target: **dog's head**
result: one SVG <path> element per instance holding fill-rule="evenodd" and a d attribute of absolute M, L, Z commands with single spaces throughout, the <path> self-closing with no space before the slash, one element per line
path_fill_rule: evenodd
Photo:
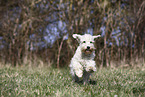
<path fill-rule="evenodd" d="M 86 54 L 90 54 L 95 50 L 94 43 L 95 39 L 99 37 L 101 37 L 101 35 L 93 36 L 89 34 L 80 35 L 78 34 L 73 34 L 73 38 L 77 39 L 80 44 L 81 50 Z"/>

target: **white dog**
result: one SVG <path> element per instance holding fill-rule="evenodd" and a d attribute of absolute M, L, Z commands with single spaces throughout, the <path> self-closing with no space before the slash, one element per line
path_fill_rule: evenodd
<path fill-rule="evenodd" d="M 95 70 L 96 72 L 96 65 L 94 60 L 95 54 L 95 48 L 93 42 L 94 44 L 94 39 L 100 37 L 100 35 L 94 36 L 93 36 L 89 34 L 80 35 L 76 34 L 73 34 L 73 38 L 77 39 L 79 43 L 79 45 L 72 59 L 71 60 L 70 66 L 72 77 L 73 77 L 73 81 L 78 82 L 82 80 L 83 80 L 84 85 L 85 84 L 89 82 L 89 78 L 90 74 L 94 72 Z"/>

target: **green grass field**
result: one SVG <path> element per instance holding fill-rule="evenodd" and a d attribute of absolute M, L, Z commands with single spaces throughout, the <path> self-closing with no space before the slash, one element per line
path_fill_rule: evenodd
<path fill-rule="evenodd" d="M 69 68 L 62 69 L 58 69 L 46 67 L 41 68 L 19 67 L 1 66 L 0 69 L 0 96 L 3 97 L 10 97 L 8 96 L 15 97 L 21 97 L 25 96 L 28 97 L 32 97 L 36 96 L 43 97 L 49 96 L 50 97 L 143 97 L 145 94 L 145 73 L 144 69 L 140 68 L 141 69 L 124 69 L 120 68 L 114 69 L 108 68 L 107 70 L 106 68 L 100 69 L 98 68 L 97 70 L 91 78 L 93 80 L 97 82 L 94 84 L 89 84 L 85 85 L 72 82 L 71 76 L 69 73 Z"/>

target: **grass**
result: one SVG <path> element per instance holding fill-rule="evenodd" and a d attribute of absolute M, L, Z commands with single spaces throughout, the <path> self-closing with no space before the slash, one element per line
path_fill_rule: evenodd
<path fill-rule="evenodd" d="M 89 84 L 85 85 L 72 82 L 71 76 L 70 76 L 69 72 L 69 68 L 59 69 L 51 68 L 47 67 L 37 68 L 23 67 L 19 67 L 1 66 L 0 71 L 0 96 L 3 97 L 10 97 L 8 96 L 15 97 L 21 97 L 25 96 L 28 97 L 32 97 L 36 96 L 43 97 L 49 96 L 50 97 L 143 97 L 145 94 L 145 72 L 142 68 L 138 69 L 126 69 L 118 68 L 114 69 L 108 68 L 98 69 L 96 73 L 91 77 L 91 79 L 96 80 L 96 84 Z"/>

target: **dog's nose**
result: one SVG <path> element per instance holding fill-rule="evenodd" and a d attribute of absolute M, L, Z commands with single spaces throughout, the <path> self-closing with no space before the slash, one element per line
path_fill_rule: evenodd
<path fill-rule="evenodd" d="M 90 49 L 90 46 L 87 46 L 87 49 Z"/>

